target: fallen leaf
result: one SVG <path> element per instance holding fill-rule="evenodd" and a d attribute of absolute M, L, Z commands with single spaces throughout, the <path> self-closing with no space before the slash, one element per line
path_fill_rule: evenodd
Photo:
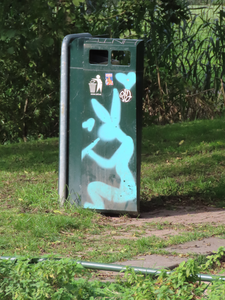
<path fill-rule="evenodd" d="M 62 212 L 58 210 L 53 210 L 54 213 L 57 213 L 62 214 Z"/>
<path fill-rule="evenodd" d="M 179 142 L 179 146 L 183 144 L 184 142 L 184 140 L 182 140 Z"/>

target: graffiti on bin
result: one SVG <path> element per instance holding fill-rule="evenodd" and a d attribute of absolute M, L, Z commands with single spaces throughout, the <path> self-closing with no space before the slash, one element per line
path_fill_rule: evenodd
<path fill-rule="evenodd" d="M 87 156 L 93 160 L 97 165 L 104 169 L 110 169 L 115 168 L 116 172 L 120 179 L 120 184 L 118 188 L 100 181 L 94 181 L 87 184 L 87 192 L 90 198 L 90 202 L 86 201 L 84 204 L 84 208 L 105 209 L 104 199 L 116 203 L 124 203 L 125 208 L 128 201 L 136 201 L 137 191 L 136 183 L 131 171 L 128 166 L 131 158 L 134 152 L 134 140 L 129 136 L 120 128 L 121 114 L 121 102 L 118 90 L 114 87 L 111 108 L 110 112 L 101 104 L 95 99 L 91 99 L 91 104 L 95 115 L 102 123 L 97 132 L 97 137 L 86 147 L 82 150 L 81 157 L 82 161 Z M 113 142 L 116 138 L 120 144 L 118 148 L 110 158 L 103 157 L 94 151 L 94 148 L 100 140 L 104 142 Z M 115 76 L 118 81 L 124 85 L 125 89 L 130 90 L 136 82 L 136 73 L 131 72 L 126 75 L 122 73 L 119 73 Z M 82 127 L 91 131 L 95 123 L 94 117 L 82 123 Z"/>

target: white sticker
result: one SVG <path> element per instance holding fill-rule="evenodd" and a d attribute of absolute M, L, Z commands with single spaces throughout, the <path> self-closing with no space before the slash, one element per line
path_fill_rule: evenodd
<path fill-rule="evenodd" d="M 103 85 L 100 75 L 96 75 L 96 78 L 92 78 L 90 82 L 89 83 L 90 94 L 93 95 L 101 95 L 102 93 L 102 87 Z"/>
<path fill-rule="evenodd" d="M 132 94 L 130 90 L 126 89 L 122 89 L 119 94 L 119 96 L 121 100 L 121 101 L 126 103 L 130 102 L 132 98 Z"/>

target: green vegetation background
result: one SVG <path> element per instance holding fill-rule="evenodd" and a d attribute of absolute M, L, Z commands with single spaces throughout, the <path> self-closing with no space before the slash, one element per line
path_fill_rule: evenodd
<path fill-rule="evenodd" d="M 66 0 L 62 1 L 57 0 L 17 1 L 2 0 L 0 8 L 0 144 L 6 144 L 12 142 L 25 141 L 34 139 L 58 136 L 59 116 L 60 55 L 61 42 L 64 36 L 71 33 L 89 32 L 93 35 L 106 34 L 110 37 L 121 38 L 142 38 L 145 42 L 145 59 L 143 97 L 144 125 L 155 123 L 164 124 L 201 118 L 210 118 L 223 113 L 225 96 L 223 79 L 224 71 L 224 20 L 223 1 L 213 1 L 213 5 L 190 5 L 185 1 L 155 0 L 149 1 L 141 0 L 131 0 L 127 1 L 117 0 L 109 1 L 105 0 L 85 1 Z"/>

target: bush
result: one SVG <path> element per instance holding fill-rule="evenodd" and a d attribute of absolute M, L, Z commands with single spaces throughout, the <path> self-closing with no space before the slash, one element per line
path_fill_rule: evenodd
<path fill-rule="evenodd" d="M 155 122 L 166 123 L 198 118 L 206 118 L 211 117 L 216 113 L 223 112 L 225 97 L 223 80 L 225 59 L 223 51 L 224 39 L 224 29 L 223 25 L 225 16 L 223 9 L 222 0 L 208 15 L 202 10 L 191 12 L 186 1 L 156 0 L 149 1 L 139 0 L 133 0 L 125 1 L 121 0 L 105 1 L 101 0 L 80 2 L 73 0 L 67 0 L 63 1 L 55 0 L 48 1 L 40 0 L 27 5 L 27 0 L 4 2 L 0 8 L 1 23 L 0 30 L 0 140 L 3 144 L 7 142 L 58 136 L 59 118 L 60 53 L 61 43 L 64 36 L 71 33 L 89 32 L 93 35 L 105 35 L 116 38 L 141 38 L 145 40 L 144 97 L 144 124 Z"/>

